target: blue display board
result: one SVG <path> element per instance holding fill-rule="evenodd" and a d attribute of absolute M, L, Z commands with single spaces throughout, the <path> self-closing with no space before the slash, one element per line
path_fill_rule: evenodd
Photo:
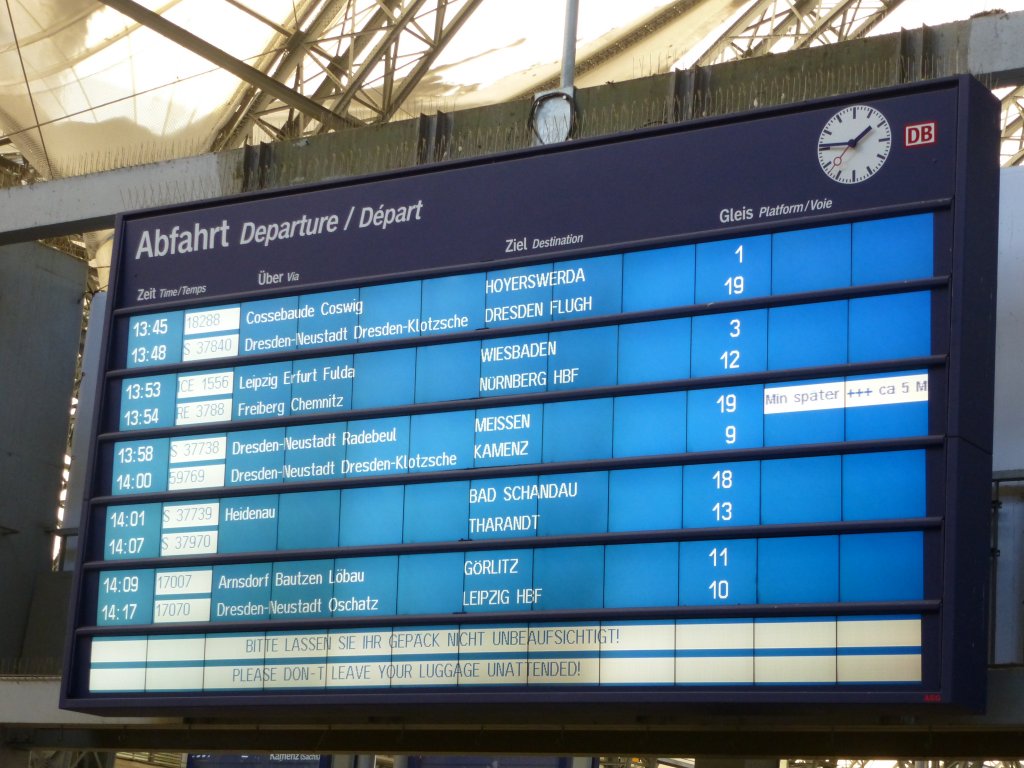
<path fill-rule="evenodd" d="M 121 217 L 112 274 L 106 350 L 62 705 L 88 711 L 257 705 L 397 706 L 412 703 L 588 702 L 865 702 L 977 705 L 983 691 L 985 559 L 991 448 L 996 156 L 993 101 L 971 80 L 930 84 L 308 189 Z"/>

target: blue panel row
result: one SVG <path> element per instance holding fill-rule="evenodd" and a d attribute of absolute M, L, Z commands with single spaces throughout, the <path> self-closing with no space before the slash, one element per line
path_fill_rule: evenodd
<path fill-rule="evenodd" d="M 124 431 L 190 424 L 213 423 L 571 389 L 893 359 L 931 354 L 930 294 L 912 293 L 612 326 L 301 360 L 122 380 L 119 428 Z"/>
<path fill-rule="evenodd" d="M 243 431 L 191 437 L 114 442 L 111 492 L 116 495 L 227 487 L 556 462 L 566 462 L 744 448 L 927 435 L 928 421 L 928 375 L 921 371 L 767 385 L 753 385 L 538 404 Z"/>
<path fill-rule="evenodd" d="M 135 367 L 422 336 L 639 311 L 929 277 L 933 274 L 932 215 L 920 215 L 605 256 L 461 275 L 262 300 L 196 310 L 183 310 L 134 316 L 127 320 L 127 368 Z"/>
<path fill-rule="evenodd" d="M 553 548 L 419 554 L 229 565 L 179 570 L 145 569 L 100 572 L 97 623 L 102 626 L 159 623 L 425 614 L 449 614 L 517 610 L 549 610 L 917 600 L 923 598 L 923 533 L 902 532 Z"/>
<path fill-rule="evenodd" d="M 116 505 L 106 508 L 104 560 L 127 560 L 147 557 L 234 553 L 448 541 L 524 538 L 543 536 L 920 517 L 924 516 L 925 451 L 908 451 L 708 464 L 344 489 L 179 502 Z"/>

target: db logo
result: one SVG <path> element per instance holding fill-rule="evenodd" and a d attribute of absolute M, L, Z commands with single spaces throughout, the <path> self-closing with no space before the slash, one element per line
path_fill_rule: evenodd
<path fill-rule="evenodd" d="M 904 130 L 905 142 L 905 147 L 911 147 L 927 145 L 936 143 L 937 130 L 935 121 L 906 125 Z"/>

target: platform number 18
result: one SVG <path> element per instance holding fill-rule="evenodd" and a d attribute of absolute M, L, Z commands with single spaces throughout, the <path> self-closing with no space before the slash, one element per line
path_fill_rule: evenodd
<path fill-rule="evenodd" d="M 731 520 L 733 516 L 733 503 L 729 501 L 718 501 L 713 505 L 712 510 L 714 512 L 716 522 L 726 522 Z M 732 470 L 726 469 L 715 471 L 712 477 L 718 490 L 727 490 L 732 488 L 733 484 L 733 474 Z"/>

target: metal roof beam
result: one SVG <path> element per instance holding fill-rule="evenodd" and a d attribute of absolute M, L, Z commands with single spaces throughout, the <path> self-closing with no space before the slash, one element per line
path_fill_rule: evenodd
<path fill-rule="evenodd" d="M 407 76 L 402 79 L 401 85 L 393 95 L 389 104 L 385 105 L 382 117 L 385 121 L 391 119 L 427 73 L 445 46 L 458 31 L 483 0 L 468 0 L 445 27 L 444 22 L 444 12 L 446 5 L 439 7 L 431 47 Z"/>
<path fill-rule="evenodd" d="M 466 0 L 455 14 L 446 19 L 446 13 L 456 0 L 435 0 L 431 6 L 424 0 L 378 0 L 378 10 L 353 35 L 348 47 L 331 58 L 324 68 L 326 76 L 312 95 L 313 100 L 333 103 L 335 111 L 347 113 L 354 103 L 376 114 L 375 121 L 386 122 L 396 114 L 446 45 L 483 0 Z M 426 46 L 428 50 L 402 57 L 400 49 L 404 35 L 411 35 Z M 298 114 L 285 124 L 285 135 L 296 135 L 307 132 L 308 116 Z M 381 67 L 384 71 L 376 96 L 367 87 L 367 79 Z M 425 31 L 416 20 L 432 14 L 435 18 L 430 31 Z M 400 62 L 413 56 L 418 60 L 405 76 L 399 76 L 405 67 Z"/>
<path fill-rule="evenodd" d="M 818 0 L 783 0 L 783 4 L 788 6 L 788 10 L 780 12 L 778 8 L 781 0 L 770 0 L 762 5 L 771 5 L 771 13 L 765 13 L 762 17 L 761 25 L 754 26 L 748 49 L 739 57 L 745 58 L 763 55 L 769 53 L 774 45 L 782 38 L 796 34 L 809 20 L 815 18 L 815 11 L 825 4 Z M 761 30 L 769 17 L 773 19 L 771 28 L 767 31 Z M 849 0 L 838 5 L 846 6 L 857 0 Z"/>
<path fill-rule="evenodd" d="M 231 73 L 240 79 L 259 88 L 299 111 L 333 128 L 349 127 L 350 123 L 338 115 L 311 99 L 295 91 L 257 69 L 241 61 L 215 46 L 142 6 L 134 0 L 99 0 L 105 4 Z"/>
<path fill-rule="evenodd" d="M 394 19 L 386 16 L 389 22 L 380 31 L 384 33 L 368 54 L 364 62 L 352 76 L 345 88 L 333 97 L 334 109 L 338 111 L 346 111 L 354 98 L 360 90 L 371 72 L 375 63 L 384 61 L 390 49 L 397 43 L 398 39 L 423 5 L 427 0 L 411 0 L 400 11 L 398 18 Z M 438 0 L 439 4 L 445 0 Z"/>
<path fill-rule="evenodd" d="M 1018 165 L 1024 158 L 1024 85 L 1012 90 L 1001 98 L 1002 110 L 1002 130 L 1001 134 L 1002 146 L 1002 161 L 1004 166 L 1011 166 Z"/>
<path fill-rule="evenodd" d="M 758 0 L 733 23 L 700 57 L 693 66 L 706 66 L 733 58 L 745 58 L 743 52 L 737 50 L 734 41 L 740 38 L 750 36 L 752 30 L 756 30 L 763 24 L 770 13 L 774 13 L 777 0 Z M 725 57 L 726 52 L 731 48 L 738 51 L 733 57 Z"/>
<path fill-rule="evenodd" d="M 353 37 L 347 48 L 331 59 L 324 71 L 327 76 L 316 89 L 311 98 L 319 103 L 339 93 L 343 89 L 344 77 L 355 68 L 355 62 L 372 40 L 372 31 L 383 27 L 392 17 L 393 10 L 401 0 L 378 0 L 378 9 L 369 20 Z M 305 115 L 297 115 L 287 121 L 284 127 L 285 135 L 297 135 L 305 131 L 308 120 Z"/>
<path fill-rule="evenodd" d="M 758 0 L 743 14 L 700 56 L 695 65 L 704 66 L 733 59 L 751 58 L 769 53 L 779 40 L 785 38 L 791 38 L 790 50 L 801 49 L 822 41 L 824 35 L 831 32 L 837 42 L 862 37 L 904 0 Z M 861 24 L 850 23 L 859 19 Z"/>
<path fill-rule="evenodd" d="M 836 41 L 862 38 L 900 4 L 904 0 L 852 0 L 851 2 L 837 3 L 833 9 L 825 13 L 811 29 L 795 39 L 793 49 L 800 49 L 818 43 L 835 42 L 821 38 L 828 32 L 832 32 Z"/>
<path fill-rule="evenodd" d="M 343 6 L 347 6 L 350 0 L 331 0 L 323 5 L 305 28 L 297 28 L 286 39 L 286 52 L 270 75 L 274 80 L 283 84 L 298 69 L 306 55 L 305 46 L 317 38 L 337 17 Z M 245 133 L 274 99 L 275 95 L 254 85 L 243 94 L 229 117 L 229 121 L 220 131 L 211 148 L 215 151 L 241 145 Z M 362 126 L 362 122 L 346 116 L 338 116 L 351 126 Z M 303 10 L 312 10 L 316 4 L 311 4 Z M 314 97 L 313 103 L 320 104 Z"/>

